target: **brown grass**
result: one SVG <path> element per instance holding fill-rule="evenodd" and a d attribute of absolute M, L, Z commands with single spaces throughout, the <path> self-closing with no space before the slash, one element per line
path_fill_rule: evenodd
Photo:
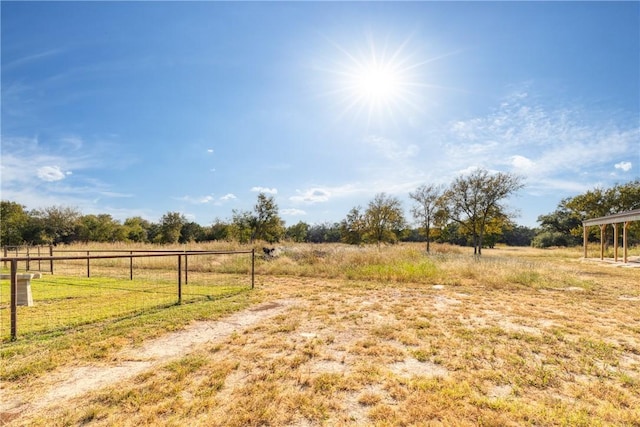
<path fill-rule="evenodd" d="M 13 420 L 14 425 L 141 425 L 145 424 L 210 426 L 285 425 L 585 425 L 640 425 L 640 270 L 580 261 L 580 250 L 488 249 L 480 260 L 475 259 L 464 249 L 445 247 L 429 257 L 423 254 L 421 245 L 401 245 L 382 249 L 302 245 L 287 249 L 279 259 L 259 261 L 256 299 L 265 302 L 286 299 L 297 301 L 287 312 L 216 342 L 208 343 L 159 369 L 54 406 L 44 412 Z M 30 379 L 22 379 L 21 387 L 29 387 Z"/>

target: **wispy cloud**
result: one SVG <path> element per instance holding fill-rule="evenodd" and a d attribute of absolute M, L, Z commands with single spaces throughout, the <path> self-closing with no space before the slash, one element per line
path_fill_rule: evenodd
<path fill-rule="evenodd" d="M 278 193 L 278 191 L 276 188 L 272 188 L 257 186 L 253 187 L 252 187 L 250 191 L 255 192 L 263 193 L 268 194 L 272 194 L 274 195 Z"/>
<path fill-rule="evenodd" d="M 616 168 L 624 171 L 632 166 L 620 160 L 637 147 L 640 133 L 637 123 L 613 125 L 606 117 L 596 121 L 588 119 L 579 107 L 550 109 L 531 100 L 528 94 L 520 92 L 512 95 L 503 101 L 497 110 L 486 116 L 453 122 L 441 136 L 445 141 L 443 153 L 450 163 L 462 168 L 470 163 L 487 168 L 506 169 L 525 176 L 539 188 L 545 187 L 549 190 L 557 190 L 559 186 L 569 192 L 585 185 L 585 171 L 591 182 L 604 178 L 606 170 L 612 162 L 618 161 Z"/>
<path fill-rule="evenodd" d="M 221 201 L 225 201 L 237 199 L 237 198 L 234 194 L 230 193 L 228 193 L 220 198 Z"/>
<path fill-rule="evenodd" d="M 302 191 L 300 190 L 295 190 L 298 194 L 295 196 L 290 197 L 290 200 L 296 202 L 302 202 L 311 204 L 316 203 L 323 202 L 327 202 L 331 196 L 331 192 L 326 189 L 320 188 L 311 188 Z"/>
<path fill-rule="evenodd" d="M 121 191 L 114 192 L 111 185 L 91 176 L 96 176 L 91 173 L 107 167 L 112 168 L 121 164 L 120 153 L 111 146 L 105 146 L 99 142 L 88 147 L 80 136 L 65 136 L 42 143 L 38 137 L 7 137 L 2 135 L 2 154 L 0 161 L 2 199 L 17 201 L 30 207 L 41 207 L 49 205 L 62 205 L 82 207 L 84 211 L 90 212 L 96 200 L 106 197 L 116 197 Z"/>
<path fill-rule="evenodd" d="M 193 196 L 186 195 L 178 198 L 176 199 L 179 200 L 184 201 L 191 204 L 195 204 L 198 205 L 212 203 L 215 199 L 213 195 L 209 195 L 193 197 Z"/>
<path fill-rule="evenodd" d="M 16 59 L 7 63 L 3 63 L 2 68 L 3 72 L 5 72 L 18 67 L 58 55 L 65 51 L 62 49 L 52 49 L 44 51 Z"/>
<path fill-rule="evenodd" d="M 303 216 L 307 214 L 306 211 L 300 209 L 292 208 L 286 208 L 288 209 L 283 209 L 282 208 L 281 213 L 286 216 Z"/>
<path fill-rule="evenodd" d="M 364 139 L 364 143 L 373 149 L 385 158 L 389 160 L 404 160 L 415 157 L 420 150 L 417 145 L 410 143 L 404 145 L 397 141 L 377 135 L 369 135 Z"/>

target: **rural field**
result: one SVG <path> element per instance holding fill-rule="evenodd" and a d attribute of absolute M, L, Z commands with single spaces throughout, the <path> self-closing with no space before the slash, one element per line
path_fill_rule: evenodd
<path fill-rule="evenodd" d="M 582 248 L 549 250 L 503 247 L 484 250 L 481 258 L 474 258 L 470 249 L 436 244 L 428 256 L 422 243 L 367 247 L 295 244 L 277 249 L 275 257 L 257 257 L 255 288 L 247 287 L 247 260 L 230 257 L 193 269 L 222 283 L 214 297 L 199 298 L 118 317 L 110 312 L 94 322 L 82 321 L 75 327 L 39 333 L 36 327 L 13 341 L 6 339 L 4 316 L 1 355 L 2 396 L 0 414 L 3 426 L 136 425 L 200 426 L 314 426 L 318 425 L 391 426 L 640 426 L 640 269 L 582 258 Z M 116 303 L 119 297 L 95 294 L 96 305 L 81 309 L 90 312 Z M 95 271 L 105 281 L 120 280 L 115 267 Z M 34 291 L 55 279 L 47 277 L 33 283 Z M 2 310 L 6 312 L 6 281 L 2 282 Z M 634 266 L 640 263 L 638 248 L 631 251 Z M 144 286 L 151 286 L 154 275 L 143 275 Z M 599 249 L 592 247 L 588 256 L 596 257 Z M 226 276 L 242 278 L 226 283 Z"/>

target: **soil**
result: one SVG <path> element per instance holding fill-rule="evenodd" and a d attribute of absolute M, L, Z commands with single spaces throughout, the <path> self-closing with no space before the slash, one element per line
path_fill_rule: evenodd
<path fill-rule="evenodd" d="M 293 304 L 295 300 L 279 300 L 260 305 L 241 311 L 221 320 L 195 322 L 182 330 L 167 334 L 157 339 L 147 342 L 141 347 L 129 347 L 124 349 L 114 358 L 115 362 L 105 366 L 90 366 L 68 367 L 47 376 L 43 383 L 9 399 L 4 396 L 0 404 L 0 424 L 36 412 L 53 404 L 60 405 L 60 403 L 94 390 L 115 384 L 189 353 L 199 346 L 205 343 L 220 341 L 234 333 L 240 332 L 256 324 L 281 313 Z M 33 395 L 33 390 L 38 390 L 37 394 Z"/>

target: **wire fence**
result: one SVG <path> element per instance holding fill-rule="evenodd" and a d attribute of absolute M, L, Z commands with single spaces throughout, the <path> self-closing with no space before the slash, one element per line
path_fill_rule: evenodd
<path fill-rule="evenodd" d="M 46 256 L 26 256 L 18 251 L 18 256 L 1 257 L 0 262 L 3 266 L 0 284 L 0 336 L 3 341 L 17 339 L 18 335 L 50 334 L 85 325 L 118 320 L 175 305 L 219 299 L 252 289 L 255 281 L 255 250 L 233 251 L 119 250 L 59 251 L 66 255 Z"/>

